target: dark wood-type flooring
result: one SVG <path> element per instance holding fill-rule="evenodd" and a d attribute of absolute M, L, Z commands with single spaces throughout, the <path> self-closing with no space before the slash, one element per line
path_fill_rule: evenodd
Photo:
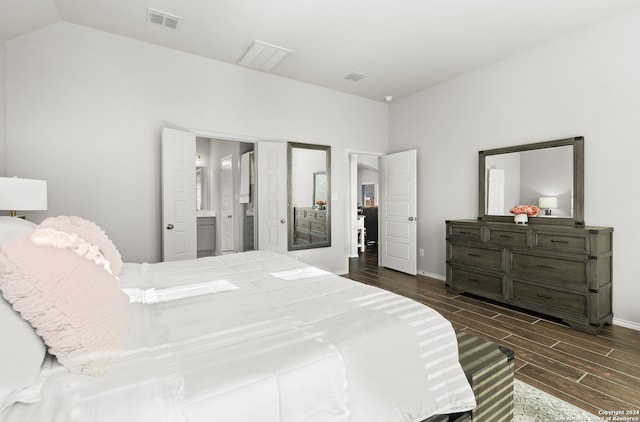
<path fill-rule="evenodd" d="M 633 413 L 622 416 L 639 416 L 640 406 L 640 332 L 619 326 L 605 326 L 599 335 L 592 335 L 575 330 L 551 318 L 508 307 L 476 297 L 453 294 L 446 291 L 444 281 L 420 275 L 412 276 L 377 266 L 377 246 L 371 246 L 357 258 L 351 258 L 348 278 L 385 289 L 421 302 L 438 311 L 451 322 L 456 330 L 462 330 L 504 346 L 515 351 L 515 378 L 598 416 L 602 416 L 601 411 L 620 411 Z"/>

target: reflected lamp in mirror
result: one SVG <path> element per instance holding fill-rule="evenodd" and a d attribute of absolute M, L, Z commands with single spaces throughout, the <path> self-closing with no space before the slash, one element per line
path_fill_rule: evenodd
<path fill-rule="evenodd" d="M 539 200 L 539 208 L 545 210 L 545 215 L 551 215 L 552 213 L 552 209 L 556 209 L 558 206 L 557 197 L 540 197 Z"/>
<path fill-rule="evenodd" d="M 28 211 L 47 210 L 47 182 L 43 180 L 26 179 L 15 177 L 0 177 L 0 210 L 7 210 L 11 211 L 11 216 L 17 216 L 17 211 Z"/>

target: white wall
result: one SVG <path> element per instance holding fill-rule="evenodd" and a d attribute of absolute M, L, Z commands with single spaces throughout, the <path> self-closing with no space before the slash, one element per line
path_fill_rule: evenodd
<path fill-rule="evenodd" d="M 418 244 L 428 252 L 418 260 L 418 268 L 429 273 L 445 275 L 445 219 L 476 218 L 478 198 L 478 150 L 494 148 L 581 135 L 585 136 L 585 218 L 588 225 L 614 226 L 614 318 L 639 324 L 640 268 L 637 264 L 639 227 L 634 215 L 640 204 L 637 182 L 640 178 L 640 76 L 640 54 L 640 9 L 545 45 L 393 103 L 390 108 L 390 144 L 399 150 L 418 148 L 419 229 Z"/>
<path fill-rule="evenodd" d="M 332 247 L 298 252 L 304 260 L 328 270 L 343 272 L 347 270 L 348 260 L 346 216 L 348 184 L 335 181 L 348 180 L 346 148 L 386 150 L 388 126 L 388 104 L 341 93 L 67 23 L 61 22 L 7 42 L 7 94 L 8 171 L 20 176 L 47 179 L 49 189 L 49 211 L 28 213 L 28 218 L 38 221 L 49 215 L 76 214 L 92 219 L 102 226 L 118 246 L 126 261 L 156 261 L 160 259 L 160 163 L 159 140 L 161 127 L 190 128 L 252 136 L 263 139 L 280 139 L 332 146 L 333 191 L 338 197 L 333 202 Z"/>
<path fill-rule="evenodd" d="M 6 123 L 5 100 L 5 62 L 6 52 L 4 40 L 0 37 L 0 177 L 6 176 L 7 157 L 6 144 Z"/>

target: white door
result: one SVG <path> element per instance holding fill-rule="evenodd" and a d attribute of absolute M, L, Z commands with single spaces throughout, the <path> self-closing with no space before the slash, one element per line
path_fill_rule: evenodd
<path fill-rule="evenodd" d="M 416 216 L 417 206 L 416 202 L 417 194 L 416 180 L 417 176 L 416 169 L 417 153 L 416 149 L 403 152 L 382 156 L 380 160 L 380 193 L 381 197 L 379 209 L 380 230 L 379 243 L 379 265 L 413 275 L 417 274 L 417 221 Z"/>
<path fill-rule="evenodd" d="M 162 128 L 161 139 L 161 169 L 162 201 L 162 261 L 167 261 L 196 258 L 197 254 L 196 214 L 196 183 L 195 160 L 196 140 L 195 134 L 167 128 Z"/>
<path fill-rule="evenodd" d="M 260 141 L 257 146 L 257 180 L 258 186 L 257 190 L 258 204 L 258 249 L 263 250 L 271 250 L 285 254 L 287 250 L 287 152 L 287 144 L 283 142 Z"/>
<path fill-rule="evenodd" d="M 233 215 L 234 204 L 233 181 L 233 166 L 232 155 L 228 155 L 220 159 L 221 192 L 222 234 L 222 249 L 223 253 L 235 252 L 234 243 L 234 232 L 233 228 L 234 224 Z"/>

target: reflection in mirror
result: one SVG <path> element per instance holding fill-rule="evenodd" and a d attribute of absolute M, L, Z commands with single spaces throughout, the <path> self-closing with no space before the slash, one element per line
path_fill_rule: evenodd
<path fill-rule="evenodd" d="M 314 172 L 314 193 L 313 197 L 314 199 L 314 203 L 320 207 L 324 207 L 328 201 L 327 200 L 327 182 L 326 171 L 320 172 Z"/>
<path fill-rule="evenodd" d="M 563 217 L 571 217 L 573 213 L 573 146 L 562 146 L 560 147 L 509 153 L 490 156 L 486 158 L 487 197 L 486 208 L 486 213 L 490 215 L 511 215 L 509 211 L 514 205 L 540 205 L 540 198 L 552 197 L 556 199 L 556 206 L 552 213 L 546 216 Z M 550 204 L 543 201 L 543 205 Z"/>
<path fill-rule="evenodd" d="M 196 166 L 196 211 L 204 210 L 208 208 L 207 183 L 207 171 L 206 167 Z"/>
<path fill-rule="evenodd" d="M 541 208 L 540 219 L 530 219 L 531 222 L 570 224 L 583 224 L 583 137 L 565 139 L 491 150 L 480 152 L 480 191 L 479 218 L 484 220 L 501 221 L 513 221 L 509 210 L 516 205 L 535 205 Z"/>
<path fill-rule="evenodd" d="M 296 143 L 288 143 L 288 211 L 289 219 L 288 242 L 289 250 L 296 250 L 331 246 L 330 235 L 331 231 L 330 218 L 330 199 L 331 195 L 330 182 L 330 147 L 326 146 Z"/>

